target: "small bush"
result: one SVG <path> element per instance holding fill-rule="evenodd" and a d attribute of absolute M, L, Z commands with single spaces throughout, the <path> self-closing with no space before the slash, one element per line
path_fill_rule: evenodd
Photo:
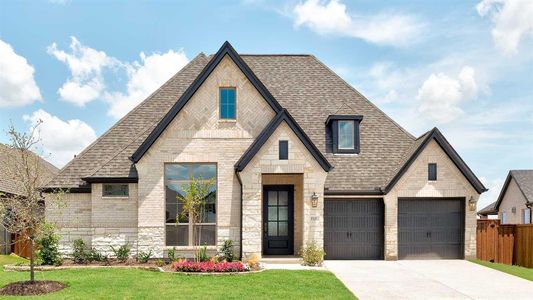
<path fill-rule="evenodd" d="M 196 261 L 203 262 L 209 261 L 210 259 L 210 258 L 207 254 L 207 246 L 203 245 L 205 246 L 200 247 L 198 251 L 195 255 Z"/>
<path fill-rule="evenodd" d="M 149 250 L 149 252 L 145 252 L 141 251 L 138 253 L 138 257 L 137 258 L 140 263 L 147 263 L 149 259 L 150 259 L 152 254 L 152 250 Z"/>
<path fill-rule="evenodd" d="M 165 265 L 165 261 L 161 259 L 157 259 L 156 262 L 156 266 L 161 267 L 163 267 Z"/>
<path fill-rule="evenodd" d="M 54 233 L 54 228 L 50 225 L 45 225 L 42 234 L 38 240 L 38 244 L 39 250 L 37 253 L 37 262 L 43 265 L 51 265 L 58 266 L 62 264 L 63 260 L 59 252 L 58 247 L 60 236 Z"/>
<path fill-rule="evenodd" d="M 85 243 L 82 239 L 75 239 L 73 243 L 73 249 L 72 258 L 75 264 L 85 264 L 89 262 L 90 260 L 90 254 Z"/>
<path fill-rule="evenodd" d="M 246 260 L 246 262 L 250 268 L 250 269 L 255 270 L 259 270 L 260 268 L 260 260 L 258 255 L 254 254 Z"/>
<path fill-rule="evenodd" d="M 319 266 L 322 264 L 325 254 L 324 250 L 323 249 L 318 247 L 315 242 L 311 242 L 311 243 L 301 249 L 299 253 L 303 260 L 303 264 L 309 266 Z"/>
<path fill-rule="evenodd" d="M 116 257 L 118 261 L 124 263 L 129 258 L 130 252 L 131 251 L 130 247 L 127 243 L 123 245 L 122 245 L 117 249 L 116 249 L 112 246 L 110 246 Z"/>
<path fill-rule="evenodd" d="M 220 255 L 222 259 L 228 262 L 231 262 L 235 260 L 234 248 L 232 240 L 225 240 L 219 251 L 219 255 Z"/>
<path fill-rule="evenodd" d="M 104 262 L 104 256 L 94 248 L 93 247 L 90 251 L 89 249 L 88 257 L 88 261 L 90 262 L 94 261 L 99 262 Z"/>
<path fill-rule="evenodd" d="M 177 248 L 173 247 L 172 248 L 167 250 L 167 255 L 168 259 L 172 262 L 177 260 L 176 253 L 176 249 Z"/>

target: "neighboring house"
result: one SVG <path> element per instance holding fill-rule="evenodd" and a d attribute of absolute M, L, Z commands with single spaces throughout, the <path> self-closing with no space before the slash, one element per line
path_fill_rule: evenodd
<path fill-rule="evenodd" d="M 502 224 L 532 224 L 533 192 L 533 170 L 511 170 L 508 175 L 505 181 L 497 201 L 492 204 L 492 208 L 484 209 L 478 213 L 480 216 L 497 214 Z"/>
<path fill-rule="evenodd" d="M 16 151 L 12 147 L 0 143 L 0 195 L 19 195 L 24 196 L 25 194 L 20 187 L 19 183 L 11 176 L 9 170 L 13 170 L 13 164 L 16 164 L 19 157 L 14 151 Z M 13 234 L 6 231 L 0 222 L 0 254 L 8 254 L 12 252 L 16 252 L 23 257 L 26 249 L 21 249 L 25 247 L 16 247 L 13 242 L 14 238 Z M 43 185 L 59 173 L 59 169 L 35 154 L 38 158 L 39 163 L 42 165 L 42 175 Z"/>
<path fill-rule="evenodd" d="M 61 251 L 69 252 L 75 239 L 80 238 L 99 251 L 109 252 L 111 245 L 130 244 L 135 252 L 152 250 L 155 256 L 162 257 L 174 246 L 180 254 L 191 256 L 193 243 L 191 224 L 187 220 L 176 223 L 176 215 L 183 209 L 175 197 L 192 178 L 216 179 L 205 220 L 201 227 L 203 244 L 213 253 L 227 238 L 233 240 L 238 253 L 245 257 L 252 255 L 294 255 L 303 246 L 312 242 L 325 249 L 328 259 L 473 258 L 476 252 L 476 200 L 486 189 L 436 127 L 417 138 L 403 129 L 357 91 L 312 55 L 239 55 L 227 41 L 215 55 L 199 55 L 62 169 L 47 187 L 71 189 L 63 212 L 47 207 L 46 218 L 61 226 Z"/>
<path fill-rule="evenodd" d="M 495 210 L 496 200 L 495 202 L 491 203 L 485 207 L 478 211 L 478 213 L 477 213 L 481 220 L 482 219 L 498 219 L 498 213 L 496 209 Z"/>

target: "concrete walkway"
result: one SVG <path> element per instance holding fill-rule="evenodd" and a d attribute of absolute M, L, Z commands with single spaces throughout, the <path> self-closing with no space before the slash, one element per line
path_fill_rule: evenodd
<path fill-rule="evenodd" d="M 360 299 L 509 299 L 533 299 L 533 282 L 495 270 L 463 260 L 428 260 L 424 261 L 326 261 L 324 266 L 332 272 Z"/>

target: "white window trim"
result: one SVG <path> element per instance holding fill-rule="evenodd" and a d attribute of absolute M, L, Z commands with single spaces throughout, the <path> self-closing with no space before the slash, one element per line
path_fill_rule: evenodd
<path fill-rule="evenodd" d="M 337 148 L 341 150 L 354 150 L 355 148 L 355 121 L 351 120 L 338 120 L 337 125 L 337 130 L 338 134 L 337 135 Z M 349 147 L 341 147 L 341 142 L 340 144 L 341 138 L 341 123 L 344 123 L 342 122 L 349 123 L 352 125 L 352 132 L 350 142 L 351 140 L 351 146 Z"/>

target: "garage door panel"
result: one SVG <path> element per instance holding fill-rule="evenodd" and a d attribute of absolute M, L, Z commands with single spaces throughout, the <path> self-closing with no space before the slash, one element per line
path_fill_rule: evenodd
<path fill-rule="evenodd" d="M 399 230 L 398 239 L 399 259 L 424 259 L 447 258 L 462 258 L 464 246 L 464 199 L 436 198 L 415 198 L 413 199 L 400 199 L 398 206 L 398 222 Z"/>
<path fill-rule="evenodd" d="M 362 199 L 354 200 L 350 199 L 348 200 L 326 200 L 324 212 L 324 245 L 326 253 L 326 259 L 383 259 L 384 227 L 384 208 L 382 199 Z"/>

